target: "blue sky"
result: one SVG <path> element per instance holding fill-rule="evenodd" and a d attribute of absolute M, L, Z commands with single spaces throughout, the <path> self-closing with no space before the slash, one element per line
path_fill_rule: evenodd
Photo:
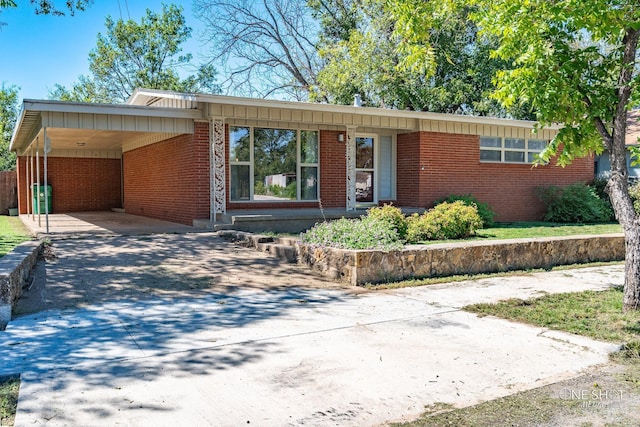
<path fill-rule="evenodd" d="M 132 19 L 139 22 L 147 8 L 157 12 L 161 12 L 161 2 L 150 0 L 97 0 L 84 12 L 80 12 L 73 16 L 60 17 L 36 15 L 28 1 L 19 1 L 19 8 L 3 10 L 0 14 L 0 21 L 7 24 L 0 28 L 0 84 L 20 86 L 20 99 L 46 99 L 49 91 L 58 83 L 68 86 L 81 74 L 89 74 L 88 63 L 88 55 L 90 50 L 95 47 L 98 31 L 104 33 L 105 16 L 110 15 L 114 18 Z M 193 29 L 191 40 L 184 46 L 184 51 L 193 53 L 195 62 L 199 62 L 199 55 L 202 50 L 197 35 L 201 23 L 192 15 L 192 1 L 171 1 L 166 2 L 182 5 L 187 24 Z M 57 0 L 55 4 L 64 5 L 63 0 Z"/>

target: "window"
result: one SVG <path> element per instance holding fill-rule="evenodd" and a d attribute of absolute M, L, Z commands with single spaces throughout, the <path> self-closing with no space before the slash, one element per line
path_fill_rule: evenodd
<path fill-rule="evenodd" d="M 245 127 L 230 127 L 229 133 L 230 169 L 230 197 L 232 201 L 277 201 L 300 200 L 318 200 L 318 131 L 300 131 L 288 129 L 257 128 Z"/>
<path fill-rule="evenodd" d="M 516 138 L 488 137 L 480 136 L 480 161 L 485 162 L 524 163 L 530 163 L 534 161 L 539 153 L 547 147 L 547 140 Z"/>

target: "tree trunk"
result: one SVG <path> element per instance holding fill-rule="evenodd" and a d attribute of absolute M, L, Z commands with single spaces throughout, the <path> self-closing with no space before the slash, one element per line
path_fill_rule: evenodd
<path fill-rule="evenodd" d="M 625 281 L 623 301 L 623 310 L 627 311 L 640 309 L 640 233 L 636 232 L 629 234 L 625 233 Z"/>
<path fill-rule="evenodd" d="M 624 311 L 640 309 L 640 228 L 639 217 L 635 211 L 628 189 L 627 148 L 625 143 L 627 126 L 627 110 L 632 90 L 631 83 L 634 77 L 636 54 L 640 30 L 627 29 L 622 41 L 624 47 L 617 91 L 618 102 L 615 107 L 611 137 L 604 140 L 605 144 L 610 150 L 609 157 L 611 164 L 611 176 L 607 184 L 607 188 L 615 214 L 622 227 L 625 238 L 625 275 L 623 305 Z"/>

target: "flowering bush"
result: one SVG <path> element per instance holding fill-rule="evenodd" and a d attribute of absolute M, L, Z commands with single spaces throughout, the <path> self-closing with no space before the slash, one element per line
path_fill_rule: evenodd
<path fill-rule="evenodd" d="M 452 203 L 445 202 L 438 205 L 421 215 L 415 214 L 409 217 L 409 221 L 407 233 L 407 242 L 412 243 L 428 240 L 457 239 L 468 237 L 475 234 L 476 231 L 482 227 L 482 220 L 478 214 L 476 205 L 467 205 L 462 201 L 456 201 Z"/>
<path fill-rule="evenodd" d="M 469 194 L 467 195 L 458 195 L 452 194 L 445 198 L 437 200 L 433 205 L 438 205 L 444 202 L 452 203 L 459 200 L 463 202 L 469 206 L 475 205 L 477 207 L 477 211 L 482 220 L 482 228 L 486 228 L 494 226 L 494 220 L 495 214 L 488 203 L 478 201 L 475 197 Z"/>
<path fill-rule="evenodd" d="M 390 204 L 386 204 L 381 207 L 374 207 L 369 209 L 367 217 L 376 219 L 390 223 L 397 231 L 400 239 L 405 239 L 408 226 L 408 222 L 406 216 L 403 214 L 401 209 Z"/>

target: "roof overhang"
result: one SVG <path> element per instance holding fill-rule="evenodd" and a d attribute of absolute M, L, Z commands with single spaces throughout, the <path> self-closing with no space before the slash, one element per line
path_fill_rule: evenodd
<path fill-rule="evenodd" d="M 196 109 L 183 109 L 151 107 L 134 105 L 120 105 L 34 100 L 24 100 L 10 144 L 10 149 L 21 154 L 35 143 L 43 144 L 45 132 L 53 150 L 73 150 L 126 151 L 128 147 L 135 147 L 162 140 L 175 135 L 193 133 L 193 119 L 202 119 L 202 112 Z"/>
<path fill-rule="evenodd" d="M 150 89 L 136 89 L 128 101 L 130 105 L 168 105 L 194 108 L 199 103 L 207 116 L 220 116 L 226 118 L 242 116 L 242 113 L 235 115 L 234 110 L 240 110 L 249 108 L 258 110 L 256 119 L 274 120 L 272 112 L 280 110 L 296 111 L 302 113 L 308 113 L 314 119 L 323 115 L 335 115 L 345 117 L 365 117 L 364 121 L 356 119 L 343 125 L 373 122 L 380 122 L 380 118 L 389 119 L 395 122 L 411 123 L 411 127 L 419 130 L 425 127 L 420 123 L 429 122 L 456 124 L 469 124 L 485 126 L 494 126 L 525 129 L 534 129 L 538 123 L 534 121 L 518 120 L 502 118 L 450 114 L 378 108 L 303 102 L 248 98 L 206 94 L 187 94 L 169 91 Z M 562 126 L 555 125 L 544 127 L 548 130 L 559 130 Z M 270 111 L 268 116 L 262 118 L 259 110 Z M 201 105 L 206 104 L 206 109 Z"/>

